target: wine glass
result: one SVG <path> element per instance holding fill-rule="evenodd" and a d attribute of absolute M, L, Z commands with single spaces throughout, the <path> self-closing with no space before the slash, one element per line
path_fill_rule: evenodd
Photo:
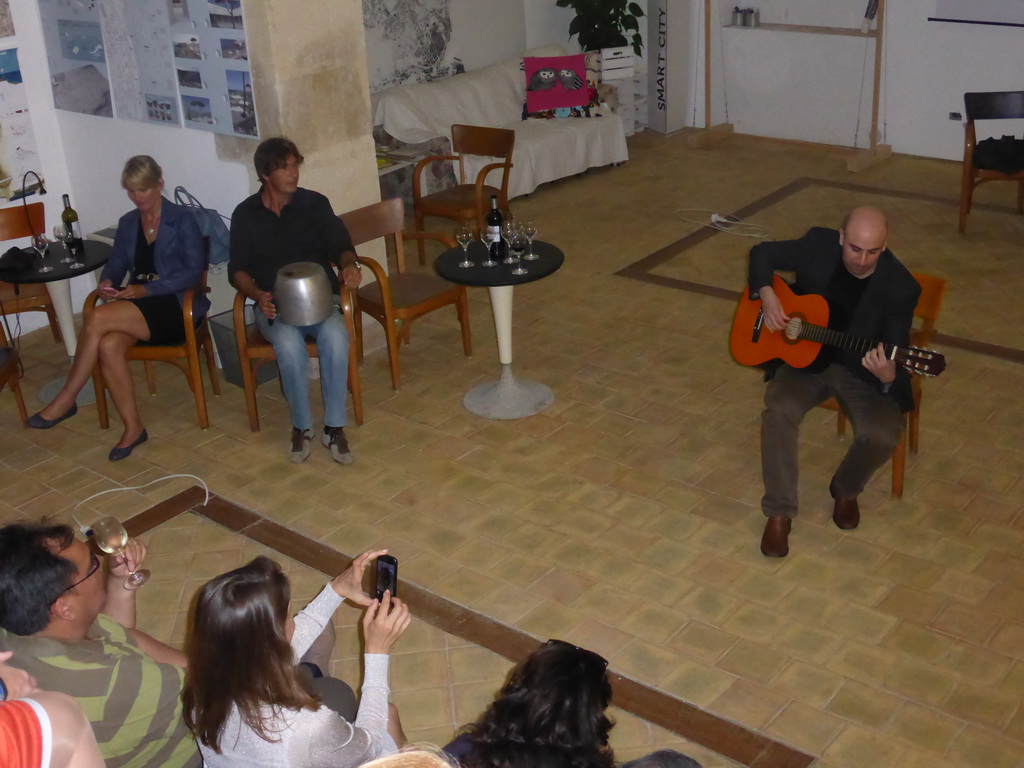
<path fill-rule="evenodd" d="M 501 230 L 501 235 L 506 245 L 506 258 L 502 259 L 504 264 L 513 264 L 516 260 L 512 254 L 511 243 L 514 235 L 518 230 L 518 225 L 514 217 L 510 217 L 503 222 Z"/>
<path fill-rule="evenodd" d="M 497 266 L 498 262 L 493 257 L 491 249 L 492 244 L 485 229 L 481 231 L 480 239 L 485 251 L 486 259 L 480 264 L 484 267 L 492 267 Z"/>
<path fill-rule="evenodd" d="M 61 263 L 68 264 L 73 269 L 78 269 L 84 267 L 84 264 L 79 261 L 74 250 L 70 244 L 71 236 L 64 224 L 56 224 L 53 229 L 54 238 L 63 245 L 65 249 L 65 257 L 61 259 Z"/>
<path fill-rule="evenodd" d="M 523 226 L 523 232 L 528 240 L 528 251 L 524 257 L 525 260 L 536 260 L 540 257 L 533 252 L 533 240 L 537 233 L 537 229 L 533 221 L 526 221 Z"/>
<path fill-rule="evenodd" d="M 510 250 L 515 268 L 510 272 L 515 275 L 524 275 L 528 273 L 521 261 L 524 251 L 526 250 L 528 241 L 522 229 L 517 227 L 513 231 L 510 242 Z"/>
<path fill-rule="evenodd" d="M 116 557 L 123 554 L 127 546 L 129 538 L 127 532 L 122 523 L 112 516 L 106 516 L 101 518 L 93 524 L 90 532 L 99 548 L 103 551 Z M 146 569 L 139 569 L 130 571 L 125 583 L 125 588 L 133 590 L 143 585 L 150 577 L 150 572 Z"/>
<path fill-rule="evenodd" d="M 46 264 L 43 260 L 47 253 L 49 247 L 50 241 L 46 239 L 42 234 L 38 236 L 33 236 L 32 246 L 41 260 L 42 264 L 38 270 L 41 273 L 47 273 L 53 271 L 53 267 Z"/>
<path fill-rule="evenodd" d="M 464 268 L 468 268 L 474 266 L 474 262 L 468 259 L 468 247 L 474 238 L 472 231 L 468 227 L 463 225 L 455 228 L 455 238 L 463 250 L 463 259 L 457 266 Z"/>

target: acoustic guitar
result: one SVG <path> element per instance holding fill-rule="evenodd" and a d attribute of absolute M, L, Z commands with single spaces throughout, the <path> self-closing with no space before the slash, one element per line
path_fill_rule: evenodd
<path fill-rule="evenodd" d="M 877 346 L 880 342 L 856 337 L 849 334 L 828 328 L 829 308 L 825 297 L 813 294 L 803 295 L 795 294 L 781 277 L 775 275 L 772 286 L 790 320 L 781 332 L 770 331 L 764 322 L 760 299 L 750 299 L 748 289 L 743 291 L 736 311 L 730 339 L 731 352 L 738 363 L 752 366 L 779 359 L 795 368 L 804 368 L 814 361 L 823 345 L 854 350 L 862 354 Z M 885 355 L 913 373 L 936 377 L 946 368 L 944 356 L 931 350 L 884 344 Z"/>

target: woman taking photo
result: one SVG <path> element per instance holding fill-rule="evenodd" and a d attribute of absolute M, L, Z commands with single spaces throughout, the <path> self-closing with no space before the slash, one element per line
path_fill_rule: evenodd
<path fill-rule="evenodd" d="M 185 338 L 182 309 L 185 291 L 200 284 L 207 260 L 201 234 L 191 213 L 161 196 L 164 186 L 161 168 L 150 156 L 140 155 L 128 159 L 121 176 L 121 184 L 136 208 L 120 218 L 111 255 L 101 274 L 97 292 L 107 302 L 95 308 L 79 335 L 76 357 L 66 383 L 53 400 L 27 421 L 30 428 L 49 429 L 77 413 L 76 399 L 98 361 L 115 406 L 122 419 L 125 431 L 107 458 L 114 462 L 129 456 L 134 448 L 149 439 L 139 414 L 132 378 L 125 356 L 126 350 L 140 341 L 156 344 L 180 344 Z M 204 316 L 211 303 L 201 292 L 193 299 L 196 318 Z M 121 287 L 127 275 L 128 285 Z"/>
<path fill-rule="evenodd" d="M 382 601 L 372 600 L 361 589 L 362 574 L 373 559 L 387 551 L 366 552 L 355 559 L 351 567 L 333 580 L 293 621 L 288 616 L 290 583 L 277 564 L 263 556 L 202 586 L 194 605 L 186 645 L 188 664 L 182 697 L 185 720 L 198 741 L 206 768 L 273 766 L 281 768 L 351 768 L 397 750 L 396 741 L 404 741 L 396 716 L 389 717 L 387 673 L 390 649 L 411 622 L 408 607 L 386 591 Z M 345 599 L 368 607 L 363 619 L 365 646 L 362 696 L 354 724 L 322 704 L 305 682 L 296 662 L 332 620 L 335 610 Z"/>
<path fill-rule="evenodd" d="M 559 640 L 549 640 L 510 672 L 507 682 L 484 714 L 444 750 L 464 768 L 614 768 L 614 756 L 607 737 L 614 723 L 604 713 L 611 700 L 611 689 L 607 676 L 607 661 L 596 653 Z"/>

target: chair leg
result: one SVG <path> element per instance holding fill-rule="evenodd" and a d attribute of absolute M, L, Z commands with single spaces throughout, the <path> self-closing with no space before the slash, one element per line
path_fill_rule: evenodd
<path fill-rule="evenodd" d="M 837 435 L 844 435 L 846 427 L 847 419 L 846 414 L 841 410 L 837 412 Z"/>
<path fill-rule="evenodd" d="M 898 444 L 893 453 L 892 460 L 892 495 L 897 499 L 903 498 L 907 439 L 905 430 Z"/>
<path fill-rule="evenodd" d="M 27 428 L 27 423 L 28 416 L 24 399 L 17 376 L 17 371 L 9 379 L 8 383 L 14 395 L 20 418 L 23 428 Z"/>
<path fill-rule="evenodd" d="M 348 385 L 351 393 L 354 416 L 357 425 L 363 425 L 363 409 L 361 393 L 361 383 L 357 356 L 353 348 L 350 347 L 348 366 Z"/>
<path fill-rule="evenodd" d="M 151 361 L 147 360 L 144 361 L 144 365 L 149 393 L 151 396 L 155 396 L 156 392 L 155 381 L 155 375 Z"/>
<path fill-rule="evenodd" d="M 97 413 L 101 429 L 109 429 L 109 416 L 106 397 L 105 381 L 103 377 L 98 364 L 94 367 L 93 376 L 93 381 L 97 406 Z"/>
<path fill-rule="evenodd" d="M 206 430 L 209 428 L 209 421 L 203 381 L 198 353 L 198 349 L 194 349 L 188 358 L 188 368 L 187 377 L 192 388 L 196 404 L 198 418 L 201 429 Z"/>
<path fill-rule="evenodd" d="M 972 199 L 975 185 L 969 169 L 965 169 L 962 184 L 958 230 L 961 234 L 965 232 L 967 217 L 971 209 Z"/>
<path fill-rule="evenodd" d="M 456 311 L 461 330 L 464 352 L 465 356 L 472 356 L 472 351 L 471 332 L 469 320 L 469 314 L 468 295 L 466 291 L 462 290 L 456 303 Z"/>
<path fill-rule="evenodd" d="M 48 318 L 48 320 L 55 342 L 61 343 L 63 339 L 58 320 L 57 319 L 55 311 L 52 305 L 48 305 L 45 310 Z"/>
<path fill-rule="evenodd" d="M 419 208 L 414 209 L 414 216 L 416 231 L 421 232 L 425 231 L 425 218 Z M 425 265 L 425 244 L 423 239 L 419 238 L 417 242 L 418 256 L 420 265 Z"/>
<path fill-rule="evenodd" d="M 364 356 L 363 335 L 362 314 L 361 310 L 356 309 L 353 313 L 353 325 L 356 337 L 355 341 L 357 353 L 357 359 L 359 363 L 363 362 Z"/>
<path fill-rule="evenodd" d="M 399 360 L 400 339 L 395 326 L 395 321 L 391 320 L 386 320 L 384 327 L 388 352 L 391 377 L 393 389 L 397 391 L 400 385 Z"/>
<path fill-rule="evenodd" d="M 216 361 L 213 349 L 212 340 L 207 333 L 202 339 L 201 344 L 205 353 L 206 361 L 212 389 L 215 395 L 219 396 L 221 392 L 218 373 L 216 365 Z"/>
<path fill-rule="evenodd" d="M 256 432 L 260 430 L 259 419 L 256 398 L 256 385 L 255 372 L 253 368 L 252 360 L 243 356 L 240 360 L 240 366 L 246 403 L 248 417 L 251 431 Z"/>

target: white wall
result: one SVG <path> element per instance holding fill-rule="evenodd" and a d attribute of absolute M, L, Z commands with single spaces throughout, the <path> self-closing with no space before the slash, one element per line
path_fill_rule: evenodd
<path fill-rule="evenodd" d="M 727 116 L 740 132 L 782 138 L 794 138 L 846 145 L 852 141 L 851 121 L 856 119 L 862 73 L 865 81 L 859 146 L 867 141 L 865 114 L 869 116 L 873 55 L 870 43 L 865 49 L 863 38 L 818 38 L 812 35 L 774 33 L 763 30 L 720 30 L 717 22 L 712 27 L 712 123 L 726 122 Z M 964 91 L 1020 90 L 1024 62 L 1020 28 L 927 22 L 935 12 L 935 0 L 889 0 L 886 5 L 880 126 L 882 142 L 891 144 L 894 152 L 955 160 L 962 157 L 963 123 L 947 119 L 949 112 L 963 112 Z M 762 20 L 794 24 L 857 26 L 863 14 L 863 4 L 840 0 L 761 0 Z M 681 62 L 687 70 L 671 72 L 676 83 L 696 82 L 695 89 L 681 85 L 678 97 L 687 100 L 688 125 L 703 127 L 703 39 L 697 57 Z M 702 39 L 702 0 L 678 0 L 694 6 L 689 34 Z M 727 19 L 735 3 L 731 0 L 715 0 L 713 19 Z M 1020 132 L 1019 123 L 985 125 L 992 134 Z M 725 42 L 724 58 L 719 47 Z"/>
<path fill-rule="evenodd" d="M 561 44 L 573 51 L 580 49 L 574 37 L 571 45 L 568 45 L 568 27 L 575 15 L 573 9 L 556 7 L 554 0 L 523 0 L 523 11 L 525 23 L 525 49 L 531 49 L 553 44 Z"/>
<path fill-rule="evenodd" d="M 1010 27 L 928 22 L 927 17 L 935 13 L 935 0 L 891 0 L 887 5 L 887 41 L 886 45 L 888 86 L 883 103 L 887 105 L 886 136 L 896 152 L 957 160 L 962 158 L 963 130 L 961 123 L 948 120 L 948 112 L 964 112 L 963 93 L 971 91 L 1021 90 L 1024 85 L 1024 29 Z M 1021 134 L 1021 123 L 1011 124 L 985 123 L 984 127 L 997 135 L 1012 133 Z"/>

